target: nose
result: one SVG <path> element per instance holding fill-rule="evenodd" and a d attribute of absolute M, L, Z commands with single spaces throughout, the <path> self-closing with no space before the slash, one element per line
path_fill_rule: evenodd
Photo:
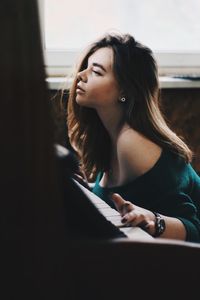
<path fill-rule="evenodd" d="M 78 81 L 88 82 L 87 81 L 87 75 L 85 70 L 78 72 L 77 77 Z"/>

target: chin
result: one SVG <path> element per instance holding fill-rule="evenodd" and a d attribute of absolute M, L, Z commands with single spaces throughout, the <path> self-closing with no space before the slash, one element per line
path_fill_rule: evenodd
<path fill-rule="evenodd" d="M 82 98 L 78 96 L 76 98 L 76 103 L 81 106 L 86 107 L 90 107 L 89 103 L 85 100 L 84 99 L 80 99 Z"/>

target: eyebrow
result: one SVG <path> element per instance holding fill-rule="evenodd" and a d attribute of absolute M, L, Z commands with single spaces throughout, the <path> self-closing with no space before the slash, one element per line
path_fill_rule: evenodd
<path fill-rule="evenodd" d="M 105 72 L 106 72 L 106 70 L 101 64 L 97 63 L 93 63 L 92 65 L 100 68 Z"/>

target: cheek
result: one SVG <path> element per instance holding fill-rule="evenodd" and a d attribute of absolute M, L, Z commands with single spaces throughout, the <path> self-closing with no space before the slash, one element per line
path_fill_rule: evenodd
<path fill-rule="evenodd" d="M 86 93 L 82 94 L 78 94 L 76 97 L 76 101 L 79 105 L 94 108 L 104 106 L 116 104 L 119 97 L 119 92 L 118 87 L 117 87 L 115 82 L 108 82 L 110 83 L 101 82 L 101 84 L 97 83 L 95 84 L 93 83 L 88 85 L 86 89 Z"/>
<path fill-rule="evenodd" d="M 119 94 L 118 90 L 114 84 L 110 84 L 108 85 L 104 85 L 94 88 L 96 89 L 91 89 L 88 94 L 91 98 L 97 101 L 105 102 L 109 102 L 116 101 L 118 98 Z"/>

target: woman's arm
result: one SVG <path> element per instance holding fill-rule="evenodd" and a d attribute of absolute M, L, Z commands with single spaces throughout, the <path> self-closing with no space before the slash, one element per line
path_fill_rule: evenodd
<path fill-rule="evenodd" d="M 148 210 L 135 205 L 128 201 L 126 201 L 118 194 L 113 194 L 112 199 L 114 202 L 117 209 L 120 213 L 122 217 L 122 222 L 125 226 L 127 225 L 138 226 L 142 228 L 150 234 L 154 236 L 156 232 L 156 217 L 154 213 Z M 158 237 L 173 239 L 186 240 L 186 230 L 184 224 L 179 219 L 162 215 L 160 215 L 163 219 L 165 223 L 165 229 L 163 233 Z"/>

